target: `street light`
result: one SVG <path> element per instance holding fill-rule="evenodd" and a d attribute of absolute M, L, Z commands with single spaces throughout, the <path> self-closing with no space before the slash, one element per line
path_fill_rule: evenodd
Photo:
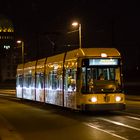
<path fill-rule="evenodd" d="M 18 47 L 17 48 L 21 47 L 22 49 L 22 66 L 24 70 L 24 42 L 20 40 L 17 40 L 17 44 L 18 44 L 22 45 Z M 24 95 L 23 90 L 23 81 L 22 84 L 22 100 L 23 98 L 23 93 Z M 24 76 L 22 74 L 22 79 L 24 82 Z"/>
<path fill-rule="evenodd" d="M 20 40 L 17 40 L 17 44 L 21 44 L 22 50 L 22 63 L 24 66 L 24 42 Z"/>
<path fill-rule="evenodd" d="M 73 22 L 72 25 L 72 26 L 77 27 L 78 25 L 79 37 L 79 48 L 81 49 L 82 44 L 81 43 L 81 24 L 77 22 Z M 77 30 L 76 29 L 76 31 L 77 31 Z"/>

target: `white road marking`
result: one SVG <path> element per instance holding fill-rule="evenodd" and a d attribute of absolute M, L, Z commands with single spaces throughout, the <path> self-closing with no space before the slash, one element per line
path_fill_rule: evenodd
<path fill-rule="evenodd" d="M 136 120 L 140 120 L 140 118 L 129 116 L 125 116 L 128 118 L 129 118 Z"/>
<path fill-rule="evenodd" d="M 140 117 L 140 114 L 131 113 L 125 112 L 116 111 L 120 114 L 125 114 L 133 116 L 137 116 Z"/>
<path fill-rule="evenodd" d="M 132 129 L 139 131 L 140 131 L 140 128 L 138 128 L 131 126 L 118 122 L 107 119 L 103 118 L 98 118 L 101 120 L 112 123 L 118 125 Z"/>
<path fill-rule="evenodd" d="M 104 132 L 111 135 L 119 138 L 125 140 L 129 140 L 126 138 L 118 135 L 105 130 L 94 126 L 92 123 L 83 123 L 86 125 L 97 130 Z"/>

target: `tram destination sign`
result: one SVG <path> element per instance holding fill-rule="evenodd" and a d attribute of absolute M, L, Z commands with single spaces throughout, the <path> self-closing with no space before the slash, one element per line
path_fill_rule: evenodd
<path fill-rule="evenodd" d="M 111 59 L 113 58 L 110 59 L 106 58 L 103 58 L 99 59 L 89 59 L 89 66 L 94 66 L 92 65 L 99 66 L 103 66 L 110 65 L 114 65 L 112 66 L 118 65 L 118 59 L 113 59 L 115 58 Z"/>

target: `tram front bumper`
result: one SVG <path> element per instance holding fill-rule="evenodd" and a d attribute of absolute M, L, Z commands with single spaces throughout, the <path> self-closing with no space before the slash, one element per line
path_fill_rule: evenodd
<path fill-rule="evenodd" d="M 117 103 L 119 104 L 115 103 L 116 104 L 112 103 L 114 104 L 83 104 L 81 105 L 81 109 L 84 111 L 114 111 L 121 110 L 125 110 L 125 104 L 123 103 Z"/>

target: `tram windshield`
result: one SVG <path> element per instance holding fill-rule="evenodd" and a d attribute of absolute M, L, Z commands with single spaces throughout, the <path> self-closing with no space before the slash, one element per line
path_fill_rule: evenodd
<path fill-rule="evenodd" d="M 114 61 L 112 64 L 107 61 L 109 63 L 105 64 L 105 63 L 101 65 L 95 65 L 95 62 L 94 65 L 89 65 L 91 64 L 86 62 L 85 60 L 86 64 L 84 63 L 82 68 L 81 71 L 81 84 L 82 82 L 81 88 L 81 92 L 84 93 L 110 93 L 121 92 L 121 87 L 120 89 L 121 82 L 120 75 L 120 65 L 118 65 L 118 61 L 115 65 Z M 116 59 L 117 61 L 119 60 L 117 59 Z M 99 62 L 99 59 L 98 60 Z"/>

